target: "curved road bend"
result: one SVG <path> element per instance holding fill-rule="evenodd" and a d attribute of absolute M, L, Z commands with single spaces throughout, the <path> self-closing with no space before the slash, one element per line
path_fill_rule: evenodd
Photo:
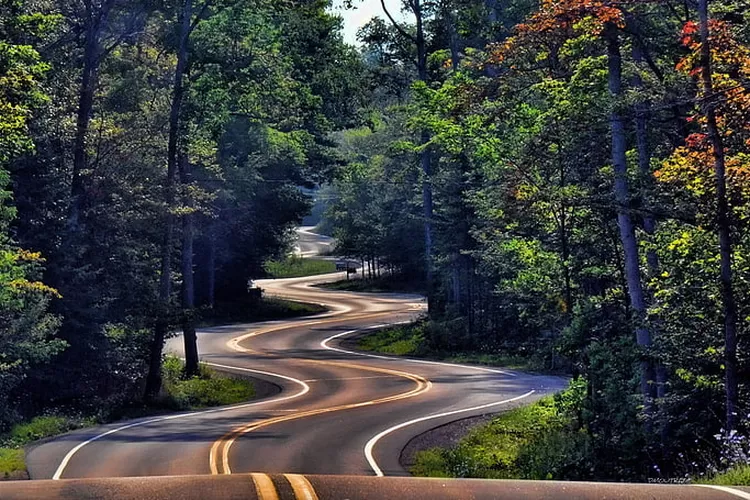
<path fill-rule="evenodd" d="M 243 473 L 248 472 L 366 475 L 406 475 L 399 463 L 400 452 L 410 439 L 425 431 L 451 421 L 529 403 L 566 385 L 563 379 L 507 371 L 364 355 L 340 349 L 339 342 L 348 332 L 411 320 L 424 308 L 423 299 L 419 296 L 343 293 L 311 287 L 314 283 L 342 278 L 343 274 L 309 278 L 258 281 L 269 294 L 325 304 L 331 312 L 310 318 L 204 329 L 198 333 L 202 360 L 234 373 L 251 375 L 280 385 L 281 393 L 268 399 L 213 410 L 126 421 L 70 433 L 31 449 L 26 457 L 32 479 L 89 478 Z M 167 348 L 179 354 L 182 339 L 171 339 Z"/>

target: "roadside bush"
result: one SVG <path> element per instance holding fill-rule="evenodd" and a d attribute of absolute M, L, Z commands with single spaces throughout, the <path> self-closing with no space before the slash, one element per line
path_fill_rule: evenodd
<path fill-rule="evenodd" d="M 248 380 L 221 375 L 202 364 L 200 375 L 189 379 L 184 379 L 184 364 L 180 359 L 173 356 L 166 356 L 163 365 L 163 391 L 162 404 L 170 409 L 182 410 L 235 404 L 247 401 L 254 397 L 255 391 L 253 384 Z"/>

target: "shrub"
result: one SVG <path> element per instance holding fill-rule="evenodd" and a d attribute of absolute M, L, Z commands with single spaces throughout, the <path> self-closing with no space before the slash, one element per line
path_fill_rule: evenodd
<path fill-rule="evenodd" d="M 182 410 L 235 404 L 247 401 L 253 398 L 255 394 L 254 386 L 249 380 L 224 376 L 219 374 L 205 365 L 201 365 L 200 375 L 189 379 L 183 379 L 184 367 L 182 360 L 173 356 L 166 356 L 163 365 L 163 389 L 164 395 L 161 403 L 168 408 Z"/>

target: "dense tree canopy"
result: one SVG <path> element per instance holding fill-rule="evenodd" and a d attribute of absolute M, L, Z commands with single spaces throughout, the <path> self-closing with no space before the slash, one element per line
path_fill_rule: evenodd
<path fill-rule="evenodd" d="M 749 100 L 747 14 L 737 2 L 719 0 L 678 5 L 672 2 L 554 0 L 497 2 L 495 1 L 404 1 L 406 24 L 385 16 L 370 23 L 360 33 L 366 63 L 374 79 L 368 129 L 349 132 L 339 142 L 346 151 L 359 144 L 335 182 L 339 197 L 328 212 L 342 246 L 354 256 L 395 264 L 397 272 L 423 268 L 431 298 L 429 340 L 434 350 L 518 354 L 533 356 L 540 367 L 570 371 L 586 384 L 577 425 L 546 470 L 551 477 L 617 479 L 696 474 L 728 455 L 723 433 L 747 433 L 747 265 L 746 182 Z M 425 273 L 419 250 L 398 252 L 414 245 L 414 227 L 428 217 L 434 245 L 427 258 L 435 276 Z M 424 18 L 426 69 L 421 75 L 416 60 L 419 7 Z M 420 183 L 431 188 L 433 213 L 421 211 Z M 420 167 L 428 151 L 431 171 Z M 404 123 L 396 130 L 383 124 Z"/>

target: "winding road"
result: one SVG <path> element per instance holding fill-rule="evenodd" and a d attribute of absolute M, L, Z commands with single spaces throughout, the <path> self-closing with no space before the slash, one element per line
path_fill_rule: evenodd
<path fill-rule="evenodd" d="M 370 328 L 410 321 L 423 312 L 424 298 L 414 295 L 347 293 L 316 288 L 314 284 L 343 278 L 343 273 L 309 278 L 257 281 L 269 295 L 324 304 L 330 312 L 310 318 L 203 329 L 199 333 L 201 360 L 222 370 L 265 380 L 281 387 L 280 393 L 270 398 L 224 408 L 126 421 L 70 433 L 29 450 L 27 459 L 31 478 L 42 479 L 219 474 L 246 472 L 365 475 L 408 475 L 399 462 L 400 452 L 412 438 L 432 428 L 454 420 L 526 404 L 564 387 L 565 380 L 510 371 L 362 354 L 340 347 L 343 338 Z M 303 230 L 301 239 L 306 256 L 327 248 L 330 241 Z M 167 351 L 181 353 L 181 337 L 168 342 Z"/>
<path fill-rule="evenodd" d="M 229 407 L 137 419 L 73 432 L 27 449 L 27 462 L 32 480 L 0 484 L 0 499 L 40 498 L 169 499 L 239 498 L 252 500 L 389 499 L 483 498 L 606 499 L 750 499 L 750 489 L 720 486 L 423 479 L 373 476 L 408 476 L 398 461 L 402 450 L 411 439 L 430 429 L 462 418 L 509 409 L 563 389 L 565 380 L 504 370 L 389 357 L 351 351 L 343 342 L 348 337 L 369 329 L 412 320 L 424 311 L 424 298 L 412 295 L 346 293 L 324 290 L 313 285 L 343 278 L 343 273 L 312 278 L 258 281 L 271 295 L 324 304 L 330 312 L 309 318 L 204 329 L 198 333 L 202 361 L 222 370 L 267 381 L 280 389 L 273 396 Z M 309 256 L 328 250 L 331 241 L 300 229 L 299 253 Z M 167 351 L 181 353 L 181 337 L 170 340 Z"/>

